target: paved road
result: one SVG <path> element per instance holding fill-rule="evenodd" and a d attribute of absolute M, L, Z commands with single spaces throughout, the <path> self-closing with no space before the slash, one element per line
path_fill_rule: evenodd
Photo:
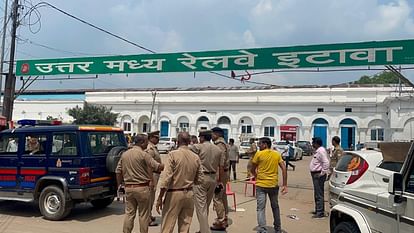
<path fill-rule="evenodd" d="M 101 210 L 94 209 L 88 204 L 77 205 L 67 219 L 63 221 L 55 222 L 44 220 L 40 215 L 36 205 L 16 202 L 2 201 L 0 204 L 0 233 L 43 233 L 47 232 L 62 233 L 76 232 L 77 233 L 113 233 L 122 231 L 123 213 L 124 205 L 120 202 L 115 202 L 108 208 Z M 296 171 L 289 170 L 288 175 L 289 193 L 279 197 L 279 201 L 281 209 L 282 228 L 285 232 L 292 233 L 299 233 L 303 232 L 312 233 L 320 233 L 329 232 L 329 223 L 328 218 L 320 219 L 316 220 L 311 218 L 311 214 L 309 212 L 313 210 L 313 195 L 312 184 L 308 170 L 308 165 L 311 157 L 304 157 L 303 161 L 297 161 Z M 257 224 L 256 219 L 256 199 L 250 195 L 252 194 L 251 186 L 248 187 L 248 196 L 244 196 L 244 190 L 245 184 L 242 182 L 233 182 L 231 185 L 232 190 L 236 192 L 237 206 L 238 212 L 230 212 L 231 224 L 226 232 L 255 232 L 254 229 Z M 240 178 L 244 177 L 247 160 L 240 160 L 238 176 Z M 267 204 L 267 222 L 270 227 L 272 224 L 270 204 Z M 194 232 L 198 230 L 198 223 L 195 214 L 193 220 L 190 232 Z M 160 232 L 160 227 L 150 227 L 150 233 Z M 210 223 L 216 215 L 211 206 Z M 296 219 L 289 218 L 289 215 L 295 215 Z M 134 232 L 139 232 L 139 228 L 137 227 Z M 233 205 L 231 200 L 229 197 L 229 204 Z M 138 221 L 136 221 L 136 226 L 138 226 Z"/>

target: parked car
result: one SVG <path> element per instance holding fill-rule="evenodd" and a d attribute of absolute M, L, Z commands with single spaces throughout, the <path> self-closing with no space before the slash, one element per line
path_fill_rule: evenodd
<path fill-rule="evenodd" d="M 175 138 L 171 137 L 160 137 L 159 142 L 157 145 L 157 148 L 159 152 L 163 152 L 167 153 L 174 149 L 176 144 L 175 142 Z"/>
<path fill-rule="evenodd" d="M 303 152 L 301 148 L 296 145 L 298 144 L 295 143 L 291 144 L 294 149 L 294 156 L 292 156 L 288 159 L 293 160 L 302 160 L 303 158 Z M 272 148 L 282 153 L 287 149 L 287 142 L 285 141 L 280 141 L 278 142 L 273 142 Z"/>
<path fill-rule="evenodd" d="M 340 159 L 332 175 L 329 183 L 330 187 L 330 203 L 333 205 L 330 212 L 330 227 L 331 233 L 341 232 L 346 233 L 380 232 L 387 233 L 404 233 L 413 232 L 414 218 L 414 212 L 411 210 L 414 205 L 414 164 L 413 143 L 403 143 L 380 143 L 380 150 L 367 150 L 351 152 L 347 152 Z"/>
<path fill-rule="evenodd" d="M 384 162 L 382 151 L 370 150 L 362 151 L 346 152 L 342 155 L 333 171 L 333 172 L 329 181 L 330 191 L 330 204 L 333 205 L 337 204 L 339 195 L 346 186 L 355 187 L 363 185 L 367 185 L 386 188 L 388 184 L 387 179 L 392 173 L 400 171 L 403 162 Z"/>
<path fill-rule="evenodd" d="M 249 155 L 245 153 L 250 149 L 251 145 L 252 144 L 248 141 L 244 141 L 240 143 L 239 148 L 239 157 L 241 158 L 245 158 L 249 156 Z"/>
<path fill-rule="evenodd" d="M 313 154 L 313 150 L 314 151 L 312 146 L 310 142 L 308 141 L 297 141 L 297 146 L 301 148 L 303 152 L 303 155 L 310 156 Z"/>
<path fill-rule="evenodd" d="M 60 121 L 48 121 L 25 119 L 17 122 L 21 127 L 13 129 L 8 129 L 0 132 L 0 161 L 2 174 L 0 178 L 0 200 L 7 200 L 37 203 L 39 209 L 44 218 L 50 220 L 60 220 L 66 217 L 71 211 L 75 204 L 89 201 L 95 208 L 103 208 L 110 205 L 117 194 L 115 171 L 121 155 L 127 148 L 127 143 L 122 129 L 110 126 L 62 125 Z"/>

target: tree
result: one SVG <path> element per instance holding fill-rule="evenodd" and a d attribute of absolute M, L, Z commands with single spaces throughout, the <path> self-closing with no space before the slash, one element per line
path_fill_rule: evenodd
<path fill-rule="evenodd" d="M 362 76 L 359 80 L 354 82 L 354 84 L 397 84 L 400 82 L 399 81 L 398 77 L 391 72 L 387 71 L 383 71 L 383 72 L 373 75 L 375 76 L 370 77 L 366 75 Z"/>
<path fill-rule="evenodd" d="M 82 109 L 78 106 L 77 106 L 68 110 L 68 114 L 74 118 L 75 119 L 73 123 L 76 124 L 83 124 L 106 125 L 110 125 L 112 126 L 118 121 L 116 120 L 119 114 L 111 112 L 112 108 L 108 108 L 104 106 L 100 105 L 95 105 L 89 104 L 85 102 L 85 103 Z"/>

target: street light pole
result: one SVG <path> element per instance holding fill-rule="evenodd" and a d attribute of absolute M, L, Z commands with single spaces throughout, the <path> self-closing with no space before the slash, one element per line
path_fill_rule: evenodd
<path fill-rule="evenodd" d="M 12 25 L 11 44 L 10 55 L 9 66 L 9 70 L 6 81 L 5 86 L 4 98 L 3 107 L 3 116 L 5 116 L 8 122 L 12 120 L 13 107 L 15 91 L 15 87 L 16 77 L 13 71 L 14 71 L 15 48 L 16 36 L 16 32 L 18 25 L 18 9 L 19 5 L 18 0 L 14 0 L 13 7 L 12 16 L 12 20 L 13 24 Z"/>
<path fill-rule="evenodd" d="M 156 90 L 152 91 L 151 90 L 152 98 L 152 105 L 150 115 L 149 130 L 150 133 L 152 130 L 152 120 L 154 108 L 156 98 L 157 92 Z"/>
<path fill-rule="evenodd" d="M 3 85 L 3 77 L 4 59 L 5 41 L 7 26 L 8 8 L 8 0 L 5 0 L 4 17 L 3 31 L 1 47 L 0 69 L 0 73 L 1 71 L 0 78 L 0 94 L 1 96 Z"/>

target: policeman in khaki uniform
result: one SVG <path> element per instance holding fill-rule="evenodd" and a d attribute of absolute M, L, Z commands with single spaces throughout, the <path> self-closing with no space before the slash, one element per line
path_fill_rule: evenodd
<path fill-rule="evenodd" d="M 330 153 L 330 170 L 329 177 L 332 173 L 334 168 L 336 167 L 337 163 L 342 155 L 345 153 L 340 145 L 340 139 L 338 136 L 334 136 L 332 139 L 333 150 Z"/>
<path fill-rule="evenodd" d="M 160 213 L 160 209 L 162 209 L 162 218 L 161 233 L 172 233 L 178 218 L 178 233 L 188 233 L 194 211 L 193 188 L 194 185 L 201 184 L 203 176 L 203 173 L 199 156 L 194 153 L 189 149 L 188 145 L 190 142 L 190 135 L 186 132 L 182 132 L 178 134 L 178 149 L 173 151 L 168 154 L 164 172 L 160 184 L 160 192 L 156 206 L 157 212 Z M 163 201 L 164 194 L 165 196 Z"/>
<path fill-rule="evenodd" d="M 157 145 L 159 141 L 159 135 L 160 131 L 156 131 L 148 133 L 148 137 L 149 141 L 146 151 L 154 159 L 159 163 L 161 163 L 161 159 L 160 154 L 157 148 Z M 151 190 L 151 197 L 150 202 L 151 210 L 150 215 L 151 213 L 151 221 L 150 226 L 155 226 L 159 225 L 155 223 L 155 217 L 152 216 L 152 207 L 154 206 L 155 196 L 156 191 L 158 183 L 160 176 L 160 172 L 155 170 L 156 171 L 152 171 L 153 179 L 152 185 L 149 187 L 153 188 Z"/>
<path fill-rule="evenodd" d="M 217 218 L 211 227 L 211 230 L 225 230 L 228 225 L 227 219 L 228 213 L 228 206 L 226 192 L 225 188 L 229 178 L 228 175 L 230 163 L 228 153 L 228 149 L 225 141 L 223 137 L 225 132 L 220 127 L 215 127 L 211 129 L 212 131 L 212 139 L 217 146 L 221 149 L 220 167 L 219 167 L 221 175 L 217 183 L 223 187 L 219 193 L 215 193 L 214 200 L 214 208 L 217 214 Z"/>
<path fill-rule="evenodd" d="M 200 144 L 194 144 L 191 150 L 199 156 L 201 163 L 204 175 L 201 184 L 193 187 L 194 192 L 194 196 L 195 206 L 197 217 L 200 224 L 200 233 L 209 233 L 210 231 L 208 221 L 208 213 L 209 207 L 213 198 L 214 192 L 217 182 L 217 177 L 220 177 L 219 170 L 220 161 L 222 152 L 219 147 L 211 143 L 211 131 L 209 130 L 199 131 Z"/>
<path fill-rule="evenodd" d="M 137 209 L 138 209 L 139 216 L 140 232 L 143 233 L 147 233 L 150 220 L 150 187 L 149 187 L 152 177 L 150 168 L 155 171 L 163 171 L 164 165 L 159 163 L 152 158 L 149 154 L 144 151 L 147 147 L 148 143 L 148 139 L 147 135 L 141 134 L 135 137 L 133 141 L 134 145 L 122 154 L 116 169 L 116 176 L 118 185 L 124 184 L 126 200 L 125 215 L 123 226 L 123 232 L 128 233 L 132 232 Z"/>

